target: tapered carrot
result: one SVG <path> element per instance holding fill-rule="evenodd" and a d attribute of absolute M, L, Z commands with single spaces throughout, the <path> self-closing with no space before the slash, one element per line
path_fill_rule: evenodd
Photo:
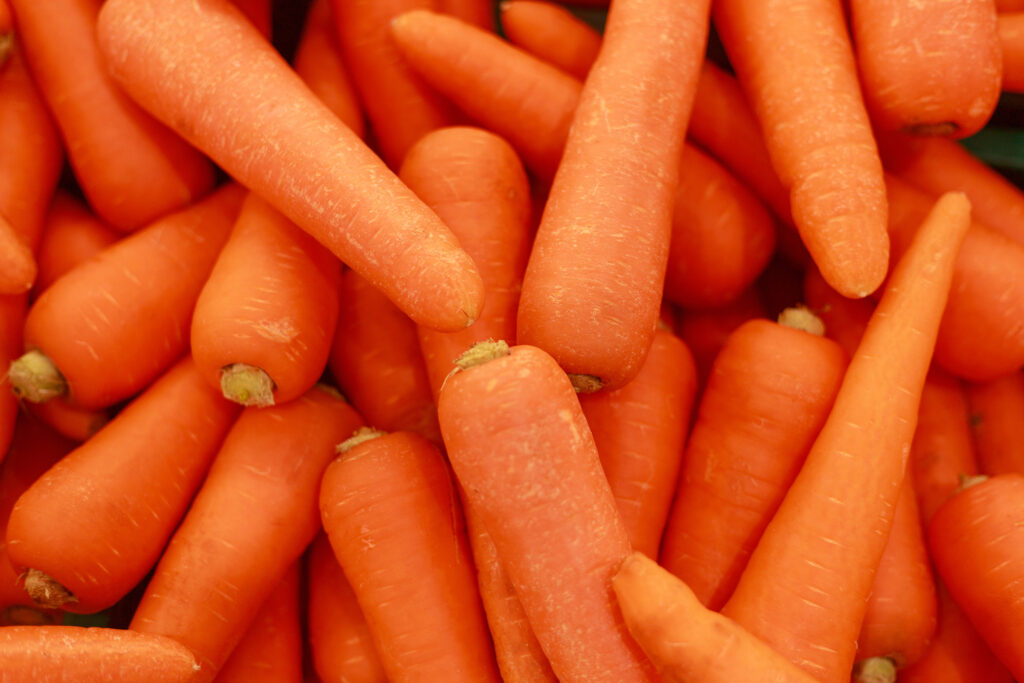
<path fill-rule="evenodd" d="M 221 389 L 227 399 L 246 405 L 264 406 L 291 401 L 311 389 L 325 369 L 337 321 L 341 265 L 333 255 L 258 196 L 250 193 L 242 205 L 236 223 L 197 299 L 191 323 L 190 347 L 197 366 L 211 385 Z"/>
<path fill-rule="evenodd" d="M 496 28 L 493 3 L 489 0 L 437 0 L 439 11 L 456 17 L 466 22 L 477 26 L 482 29 L 493 32 Z"/>
<path fill-rule="evenodd" d="M 1021 596 L 1021 577 L 1024 573 L 1024 526 L 1021 522 L 1024 505 L 1024 474 L 1010 473 L 995 476 L 966 487 L 946 502 L 935 514 L 928 526 L 929 549 L 937 570 L 954 599 L 998 658 L 1018 680 L 1024 677 L 1024 639 L 1021 634 L 1024 623 L 1024 600 Z"/>
<path fill-rule="evenodd" d="M 420 326 L 417 332 L 433 396 L 436 397 L 456 358 L 478 341 L 515 338 L 516 309 L 530 247 L 530 191 L 526 174 L 514 150 L 501 138 L 482 129 L 467 127 L 449 127 L 428 133 L 409 150 L 400 172 L 400 178 L 448 225 L 480 269 L 488 296 L 479 318 L 471 327 L 457 332 L 445 333 Z"/>
<path fill-rule="evenodd" d="M 1002 51 L 1003 71 L 1002 89 L 1009 92 L 1024 93 L 1024 4 L 1010 12 L 998 14 L 998 32 Z"/>
<path fill-rule="evenodd" d="M 951 281 L 958 249 L 970 224 L 969 203 L 961 193 L 944 195 L 935 205 L 888 280 L 883 295 L 843 379 L 835 403 L 804 464 L 754 550 L 735 591 L 722 611 L 822 681 L 847 681 L 855 655 L 856 640 L 874 574 L 885 545 L 914 430 L 921 393 Z M 780 613 L 779 602 L 785 600 L 786 608 Z"/>
<path fill-rule="evenodd" d="M 756 292 L 749 288 L 730 304 L 705 310 L 680 310 L 676 323 L 678 333 L 693 354 L 698 372 L 698 394 L 703 393 L 715 358 L 732 332 L 741 325 L 750 319 L 767 317 L 767 313 Z"/>
<path fill-rule="evenodd" d="M 585 78 L 597 56 L 601 43 L 601 35 L 588 24 L 560 5 L 549 2 L 534 0 L 510 0 L 500 3 L 500 20 L 506 38 L 515 45 L 553 65 L 580 80 Z"/>
<path fill-rule="evenodd" d="M 272 4 L 271 0 L 231 0 L 232 4 L 236 6 L 265 38 L 270 39 L 272 28 Z"/>
<path fill-rule="evenodd" d="M 830 409 L 846 367 L 847 357 L 836 343 L 819 335 L 767 320 L 754 320 L 744 323 L 729 335 L 714 361 L 686 449 L 658 561 L 687 584 L 700 602 L 717 611 L 727 601 L 760 537 L 801 466 Z"/>
<path fill-rule="evenodd" d="M 367 429 L 338 445 L 340 456 L 327 467 L 320 490 L 320 513 L 334 553 L 347 576 L 366 618 L 388 680 L 500 681 L 469 554 L 461 511 L 449 471 L 439 450 L 419 435 L 406 432 L 385 433 Z"/>
<path fill-rule="evenodd" d="M 27 353 L 10 366 L 10 380 L 17 394 L 30 401 L 43 401 L 62 394 L 86 408 L 102 408 L 137 393 L 187 349 L 188 327 L 196 298 L 229 232 L 243 194 L 242 189 L 232 183 L 193 206 L 160 219 L 67 274 L 47 290 L 33 303 L 25 322 L 24 342 Z"/>
<path fill-rule="evenodd" d="M 437 408 L 450 461 L 464 493 L 477 508 L 537 638 L 559 680 L 624 681 L 653 680 L 653 668 L 629 636 L 612 594 L 611 577 L 630 551 L 628 535 L 601 467 L 598 453 L 570 380 L 552 357 L 536 347 L 521 345 L 510 348 L 503 342 L 478 344 L 459 360 L 462 369 L 452 374 L 441 391 Z"/>
<path fill-rule="evenodd" d="M 173 637 L 193 650 L 208 681 L 218 672 L 272 590 L 313 539 L 320 527 L 315 494 L 325 467 L 333 455 L 334 445 L 362 424 L 362 418 L 332 390 L 319 385 L 289 403 L 263 408 L 246 408 L 230 430 L 192 506 L 164 552 L 130 624 L 130 629 Z"/>
<path fill-rule="evenodd" d="M 17 500 L 7 527 L 8 553 L 13 565 L 24 575 L 25 588 L 37 603 L 79 613 L 93 613 L 109 607 L 126 594 L 152 568 L 190 502 L 238 408 L 207 387 L 188 356 L 177 363 L 127 407 L 112 422 L 45 473 Z"/>
<path fill-rule="evenodd" d="M 834 340 L 842 347 L 849 357 L 853 356 L 874 310 L 874 302 L 868 299 L 849 299 L 839 294 L 826 283 L 817 269 L 812 267 L 806 271 L 803 284 L 803 292 L 805 304 L 824 322 L 825 336 Z"/>
<path fill-rule="evenodd" d="M 965 386 L 970 407 L 970 426 L 976 455 L 981 472 L 988 475 L 995 475 L 1013 472 L 1024 474 L 1024 372 L 1019 371 L 984 383 L 970 383 Z"/>
<path fill-rule="evenodd" d="M 477 317 L 483 298 L 481 278 L 450 232 L 308 88 L 278 54 L 226 0 L 117 0 L 104 4 L 97 27 L 98 39 L 115 79 L 146 108 L 175 127 L 240 182 L 264 198 L 385 293 L 419 323 L 447 330 L 463 329 Z"/>
<path fill-rule="evenodd" d="M 715 5 L 713 19 L 740 82 L 758 118 L 773 166 L 790 194 L 792 216 L 806 246 L 825 279 L 844 296 L 859 298 L 874 292 L 886 275 L 890 250 L 885 228 L 886 200 L 881 164 L 861 95 L 853 53 L 839 3 L 829 0 L 790 3 L 755 0 L 726 0 Z"/>
<path fill-rule="evenodd" d="M 62 398 L 56 398 L 40 403 L 25 402 L 24 408 L 30 413 L 64 436 L 78 442 L 82 442 L 89 438 L 110 421 L 113 410 L 106 408 L 93 409 L 79 407 Z"/>
<path fill-rule="evenodd" d="M 670 683 L 683 683 L 694 680 L 712 682 L 811 683 L 814 679 L 732 621 L 705 607 L 688 586 L 642 553 L 634 552 L 624 561 L 611 582 L 630 632 L 655 664 L 663 680 Z"/>
<path fill-rule="evenodd" d="M 48 626 L 13 626 L 0 628 L 0 661 L 4 661 L 4 678 L 12 683 L 34 683 L 39 681 L 96 680 L 115 682 L 152 681 L 174 683 L 199 680 L 196 660 L 186 647 L 171 639 L 118 629 L 52 625 Z"/>
<path fill-rule="evenodd" d="M 102 221 L 70 195 L 59 190 L 55 195 L 47 213 L 37 254 L 38 274 L 34 287 L 37 294 L 47 288 L 63 274 L 78 264 L 87 260 L 115 242 L 122 235 Z"/>
<path fill-rule="evenodd" d="M 386 683 L 386 678 L 366 622 L 352 589 L 334 554 L 326 534 L 320 533 L 311 545 L 307 560 L 308 606 L 308 639 L 314 667 L 319 679 L 325 683 Z"/>
<path fill-rule="evenodd" d="M 99 0 L 63 0 L 41 4 L 32 0 L 10 0 L 30 68 L 59 126 L 74 172 L 93 209 L 112 225 L 123 230 L 135 229 L 204 195 L 214 184 L 213 168 L 203 156 L 124 97 L 109 78 L 94 35 Z"/>

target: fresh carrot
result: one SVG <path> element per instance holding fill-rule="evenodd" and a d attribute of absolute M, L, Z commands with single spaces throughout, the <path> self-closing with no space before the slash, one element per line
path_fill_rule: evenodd
<path fill-rule="evenodd" d="M 995 5 L 997 10 L 1000 14 L 1020 11 L 1024 9 L 1024 0 L 995 0 Z"/>
<path fill-rule="evenodd" d="M 160 219 L 119 242 L 94 259 L 75 268 L 39 296 L 30 309 L 25 322 L 24 342 L 27 353 L 10 365 L 10 381 L 18 395 L 32 402 L 65 395 L 84 408 L 103 408 L 140 391 L 188 348 L 188 327 L 195 302 L 220 249 L 227 238 L 244 192 L 232 183 L 189 208 Z"/>
<path fill-rule="evenodd" d="M 38 604 L 88 614 L 112 606 L 151 570 L 190 502 L 238 409 L 208 388 L 188 356 L 165 373 L 104 428 L 51 468 L 18 499 L 9 519 L 6 538 L 9 557 L 16 570 L 25 573 L 25 588 Z"/>
<path fill-rule="evenodd" d="M 675 494 L 661 546 L 659 562 L 686 583 L 702 603 L 717 611 L 731 595 L 761 535 L 791 484 L 829 413 L 845 369 L 847 357 L 836 343 L 812 332 L 762 319 L 747 321 L 730 334 L 715 359 L 686 448 Z"/>
<path fill-rule="evenodd" d="M 684 342 L 667 330 L 659 329 L 655 335 L 650 352 L 636 377 L 620 389 L 580 396 L 580 403 L 595 441 L 602 465 L 633 548 L 656 558 L 678 479 L 695 396 L 697 378 L 694 360 Z"/>
<path fill-rule="evenodd" d="M 64 436 L 78 442 L 84 442 L 110 421 L 112 411 L 107 408 L 92 409 L 79 407 L 62 398 L 56 398 L 40 403 L 25 402 L 24 408 L 30 413 Z"/>
<path fill-rule="evenodd" d="M 1018 680 L 1024 678 L 1024 640 L 1021 629 L 1024 624 L 1024 602 L 1020 578 L 1024 569 L 1024 527 L 1021 523 L 1021 511 L 1024 507 L 1024 474 L 1011 473 L 973 480 L 938 510 L 928 526 L 929 549 L 937 570 L 951 595 L 998 658 Z"/>
<path fill-rule="evenodd" d="M 4 217 L 0 215 L 0 295 L 19 294 L 29 291 L 34 283 L 37 273 L 37 266 L 34 255 L 28 245 L 23 242 L 13 227 Z"/>
<path fill-rule="evenodd" d="M 1018 371 L 984 383 L 967 383 L 966 389 L 970 412 L 971 434 L 981 472 L 988 475 L 995 475 L 1013 472 L 1024 474 L 1024 372 Z"/>
<path fill-rule="evenodd" d="M 420 326 L 417 332 L 433 396 L 436 397 L 456 358 L 478 341 L 515 338 L 516 309 L 530 247 L 530 190 L 526 174 L 514 150 L 500 137 L 479 128 L 450 127 L 428 133 L 410 149 L 400 171 L 400 178 L 449 226 L 471 258 L 478 264 L 487 293 L 487 299 L 477 321 L 464 331 L 445 333 Z"/>
<path fill-rule="evenodd" d="M 803 284 L 804 300 L 809 308 L 820 318 L 824 324 L 826 337 L 834 340 L 842 347 L 849 357 L 853 356 L 866 328 L 874 309 L 874 302 L 868 299 L 849 299 L 841 295 L 828 285 L 817 270 L 812 267 L 806 271 Z"/>
<path fill-rule="evenodd" d="M 439 10 L 488 31 L 494 32 L 496 28 L 494 7 L 491 0 L 437 0 Z"/>
<path fill-rule="evenodd" d="M 938 200 L 887 282 L 884 293 L 845 374 L 832 409 L 797 476 L 754 550 L 735 590 L 722 611 L 822 681 L 848 681 L 856 650 L 856 640 L 877 565 L 884 549 L 915 426 L 920 397 L 953 273 L 957 252 L 970 224 L 969 203 L 963 195 L 950 193 Z M 777 609 L 783 599 L 787 608 Z"/>
<path fill-rule="evenodd" d="M 269 40 L 271 38 L 272 24 L 272 0 L 231 0 L 232 4 L 237 7 L 263 36 Z"/>
<path fill-rule="evenodd" d="M 0 661 L 4 661 L 4 678 L 11 683 L 36 683 L 40 681 L 96 680 L 128 683 L 132 681 L 160 681 L 164 683 L 181 683 L 198 680 L 196 659 L 186 647 L 171 639 L 109 628 L 49 625 L 45 626 L 13 626 L 0 628 Z"/>
<path fill-rule="evenodd" d="M 998 33 L 1002 51 L 1003 71 L 1002 89 L 1009 92 L 1024 93 L 1024 4 L 1012 12 L 998 14 Z"/>
<path fill-rule="evenodd" d="M 58 191 L 54 196 L 46 216 L 37 255 L 38 273 L 34 287 L 37 293 L 41 292 L 52 284 L 62 275 L 77 265 L 87 260 L 115 242 L 122 235 L 104 223 L 89 210 L 66 192 Z"/>
<path fill-rule="evenodd" d="M 890 253 L 886 229 L 886 199 L 881 164 L 860 92 L 854 56 L 839 3 L 829 0 L 815 0 L 799 3 L 776 3 L 757 0 L 724 0 L 714 5 L 713 20 L 740 82 L 756 114 L 775 170 L 790 193 L 792 215 L 803 241 L 825 279 L 845 297 L 861 298 L 876 290 L 885 277 Z"/>
<path fill-rule="evenodd" d="M 0 368 L 17 358 L 22 348 L 22 329 L 27 307 L 27 295 L 0 295 Z M 18 411 L 18 400 L 13 391 L 7 373 L 1 373 L 0 378 L 0 453 L 6 453 L 14 432 Z"/>
<path fill-rule="evenodd" d="M 214 184 L 213 169 L 208 160 L 129 101 L 111 81 L 96 42 L 95 29 L 100 0 L 58 0 L 42 3 L 31 0 L 9 0 L 15 15 L 19 36 L 32 72 L 61 131 L 75 175 L 94 210 L 113 226 L 126 231 L 145 225 L 164 214 L 179 209 L 205 194 Z"/>
<path fill-rule="evenodd" d="M 13 49 L 14 43 L 14 33 L 13 17 L 6 0 L 0 0 L 0 68 L 2 68 Z"/>
<path fill-rule="evenodd" d="M 243 203 L 233 229 L 196 301 L 191 323 L 191 350 L 197 366 L 211 385 L 220 388 L 227 399 L 246 405 L 264 406 L 291 401 L 312 388 L 325 369 L 337 321 L 341 265 L 333 255 L 257 195 L 250 193 Z"/>
<path fill-rule="evenodd" d="M 386 430 L 416 432 L 437 444 L 441 442 L 435 406 L 414 323 L 391 303 L 386 297 L 353 271 L 347 269 L 342 275 L 339 297 L 340 310 L 328 362 L 331 374 L 344 394 L 371 425 Z"/>
<path fill-rule="evenodd" d="M 320 533 L 311 545 L 307 561 L 308 607 L 308 641 L 315 670 L 320 680 L 326 683 L 386 683 L 386 678 L 366 622 L 351 586 L 336 559 L 326 534 Z"/>
<path fill-rule="evenodd" d="M 505 36 L 513 44 L 553 65 L 580 80 L 585 78 L 597 56 L 601 43 L 601 35 L 594 29 L 563 6 L 540 0 L 507 0 L 499 4 L 501 25 Z"/>
<path fill-rule="evenodd" d="M 441 453 L 428 441 L 413 433 L 365 430 L 338 445 L 340 456 L 328 466 L 320 489 L 320 508 L 323 525 L 335 554 L 354 591 L 367 622 L 388 679 L 397 683 L 414 680 L 451 681 L 500 681 L 479 596 L 455 487 Z"/>
<path fill-rule="evenodd" d="M 259 194 L 384 292 L 419 323 L 450 331 L 464 328 L 478 316 L 483 294 L 480 276 L 447 228 L 383 164 L 380 159 L 315 96 L 273 48 L 226 0 L 115 0 L 104 4 L 97 27 L 99 42 L 114 77 L 130 95 L 212 157 L 239 182 Z"/>
<path fill-rule="evenodd" d="M 622 564 L 611 582 L 630 632 L 654 663 L 665 683 L 681 683 L 698 680 L 709 683 L 743 681 L 753 683 L 812 683 L 815 679 L 788 661 L 734 622 L 705 607 L 688 586 L 642 553 L 634 551 Z"/>
<path fill-rule="evenodd" d="M 601 466 L 598 453 L 570 380 L 552 357 L 536 347 L 497 342 L 478 344 L 457 361 L 461 369 L 453 373 L 441 391 L 437 409 L 450 462 L 470 505 L 477 508 L 536 636 L 559 680 L 622 681 L 655 680 L 654 670 L 627 632 L 611 590 L 611 577 L 630 551 L 629 538 Z"/>

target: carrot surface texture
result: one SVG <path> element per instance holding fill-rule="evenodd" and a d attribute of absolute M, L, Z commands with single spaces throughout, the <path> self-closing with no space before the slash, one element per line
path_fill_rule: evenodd
<path fill-rule="evenodd" d="M 1002 52 L 1003 68 L 1003 76 L 1002 89 L 1009 92 L 1024 93 L 1024 5 L 1012 12 L 998 14 L 998 30 Z"/>
<path fill-rule="evenodd" d="M 803 466 L 753 552 L 736 589 L 722 611 L 822 681 L 847 681 L 855 658 L 856 641 L 874 575 L 886 541 L 915 426 L 920 397 L 950 285 L 958 249 L 970 224 L 969 203 L 962 194 L 950 193 L 938 200 L 888 281 L 884 293 L 845 374 L 832 409 Z"/>
<path fill-rule="evenodd" d="M 585 78 L 597 57 L 601 44 L 601 35 L 594 29 L 563 6 L 555 3 L 533 0 L 509 0 L 500 3 L 500 20 L 505 35 L 510 42 L 580 80 Z"/>
<path fill-rule="evenodd" d="M 984 474 L 995 475 L 1014 472 L 1024 475 L 1024 372 L 1018 371 L 988 382 L 967 384 L 966 390 L 970 411 L 970 429 L 980 469 Z"/>
<path fill-rule="evenodd" d="M 38 274 L 33 289 L 38 295 L 65 273 L 117 241 L 122 235 L 104 223 L 87 208 L 66 192 L 58 191 L 54 196 L 46 215 L 37 255 Z"/>
<path fill-rule="evenodd" d="M 421 324 L 449 331 L 465 328 L 478 316 L 483 297 L 483 285 L 475 266 L 443 223 L 384 166 L 383 162 L 306 87 L 268 42 L 225 0 L 116 0 L 103 5 L 97 27 L 99 43 L 115 79 L 137 101 L 210 156 L 240 182 L 261 196 L 388 295 L 400 308 Z"/>

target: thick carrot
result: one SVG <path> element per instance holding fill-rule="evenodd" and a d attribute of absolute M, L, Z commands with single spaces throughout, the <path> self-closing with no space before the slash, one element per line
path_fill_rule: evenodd
<path fill-rule="evenodd" d="M 28 245 L 24 243 L 14 228 L 4 217 L 0 214 L 0 295 L 20 294 L 29 291 L 35 281 L 37 273 L 37 266 L 34 255 Z"/>
<path fill-rule="evenodd" d="M 688 586 L 642 553 L 634 552 L 624 561 L 611 582 L 630 632 L 654 663 L 665 683 L 682 683 L 699 680 L 707 683 L 744 681 L 750 683 L 810 683 L 815 680 L 734 622 L 705 607 Z"/>
<path fill-rule="evenodd" d="M 491 0 L 437 0 L 438 8 L 441 12 L 454 16 L 466 22 L 488 31 L 494 32 L 496 28 L 494 7 Z"/>
<path fill-rule="evenodd" d="M 93 613 L 109 607 L 130 591 L 152 568 L 188 506 L 238 409 L 207 387 L 188 356 L 165 373 L 103 429 L 50 469 L 18 499 L 7 526 L 8 555 L 18 571 L 28 571 L 24 586 L 37 603 L 79 613 Z"/>
<path fill-rule="evenodd" d="M 1024 93 L 1024 4 L 1012 12 L 998 14 L 998 33 L 1002 51 L 1003 71 L 1002 89 L 1009 92 Z"/>
<path fill-rule="evenodd" d="M 100 45 L 118 82 L 139 102 L 207 153 L 235 178 L 268 201 L 379 288 L 419 323 L 451 331 L 467 327 L 477 316 L 482 303 L 482 284 L 475 267 L 446 228 L 306 86 L 281 57 L 226 0 L 114 0 L 103 5 L 97 29 Z"/>
<path fill-rule="evenodd" d="M 748 320 L 767 317 L 764 307 L 754 289 L 748 289 L 730 304 L 706 310 L 681 310 L 676 320 L 677 332 L 693 353 L 698 373 L 698 394 L 702 394 L 710 374 L 713 362 L 731 333 Z"/>
<path fill-rule="evenodd" d="M 53 198 L 47 213 L 37 254 L 38 273 L 34 287 L 37 293 L 42 292 L 62 275 L 80 263 L 87 260 L 115 242 L 122 235 L 104 223 L 89 210 L 66 192 L 58 191 Z"/>
<path fill-rule="evenodd" d="M 411 432 L 361 431 L 338 446 L 340 456 L 328 466 L 320 490 L 321 517 L 332 548 L 353 589 L 366 619 L 386 674 L 391 681 L 500 681 L 476 584 L 461 512 L 452 479 L 440 451 L 425 439 Z"/>
<path fill-rule="evenodd" d="M 196 660 L 186 647 L 169 638 L 141 634 L 119 629 L 52 625 L 48 626 L 13 626 L 0 628 L 0 661 L 4 661 L 4 678 L 11 683 L 36 683 L 40 681 L 98 680 L 111 682 L 152 681 L 175 683 L 199 680 Z"/>
<path fill-rule="evenodd" d="M 179 209 L 206 193 L 214 184 L 213 168 L 203 156 L 128 100 L 111 81 L 96 43 L 95 28 L 100 0 L 63 0 L 41 3 L 30 0 L 10 0 L 29 66 L 59 126 L 74 173 L 94 210 L 113 226 L 126 231 L 146 224 L 168 212 Z"/>
<path fill-rule="evenodd" d="M 797 476 L 753 552 L 736 589 L 722 611 L 823 681 L 847 681 L 856 652 L 856 640 L 878 561 L 884 549 L 915 426 L 920 397 L 954 269 L 957 252 L 970 223 L 969 203 L 963 195 L 951 193 L 938 200 L 894 271 L 844 377 L 832 409 Z"/>
<path fill-rule="evenodd" d="M 728 336 L 712 367 L 686 449 L 676 491 L 660 551 L 659 562 L 688 585 L 701 602 L 718 611 L 732 593 L 760 537 L 791 484 L 828 415 L 846 367 L 847 357 L 835 342 L 816 334 L 760 318 L 744 323 Z"/>
<path fill-rule="evenodd" d="M 515 338 L 516 309 L 532 238 L 530 220 L 531 205 L 528 179 L 514 150 L 500 137 L 479 128 L 453 127 L 429 132 L 409 150 L 400 172 L 400 178 L 449 226 L 471 258 L 478 264 L 487 293 L 487 299 L 478 319 L 470 328 L 457 332 L 445 333 L 420 326 L 417 332 L 433 396 L 437 395 L 456 358 L 478 341 Z"/>
<path fill-rule="evenodd" d="M 580 396 L 580 403 L 595 441 L 602 465 L 633 548 L 651 557 L 657 556 L 678 479 L 696 391 L 697 375 L 693 357 L 684 342 L 667 330 L 659 329 L 655 335 L 650 352 L 636 377 L 620 389 Z"/>
<path fill-rule="evenodd" d="M 558 679 L 619 682 L 655 679 L 653 669 L 627 632 L 611 591 L 611 577 L 630 551 L 629 538 L 601 466 L 598 453 L 570 380 L 552 357 L 536 347 L 521 345 L 510 348 L 503 342 L 478 344 L 460 359 L 461 370 L 454 373 L 442 389 L 437 407 L 450 462 L 464 491 L 488 531 L 535 634 Z"/>
<path fill-rule="evenodd" d="M 291 401 L 312 388 L 325 369 L 337 321 L 341 265 L 333 255 L 257 195 L 250 193 L 243 203 L 233 229 L 196 301 L 191 323 L 191 350 L 197 366 L 212 387 L 220 387 L 227 399 L 246 405 L 264 406 Z"/>
<path fill-rule="evenodd" d="M 967 397 L 970 408 L 970 430 L 981 472 L 988 475 L 995 475 L 1013 472 L 1024 474 L 1024 372 L 1018 371 L 984 383 L 968 383 L 966 387 Z"/>
<path fill-rule="evenodd" d="M 811 267 L 806 271 L 803 284 L 804 300 L 809 308 L 820 318 L 824 324 L 826 337 L 834 340 L 842 347 L 849 357 L 853 356 L 866 328 L 874 309 L 874 302 L 868 299 L 849 299 L 841 295 L 828 285 L 816 268 Z"/>
<path fill-rule="evenodd" d="M 66 395 L 83 408 L 102 408 L 133 395 L 148 384 L 187 349 L 189 325 L 194 304 L 219 251 L 228 236 L 243 193 L 238 185 L 227 186 L 189 208 L 157 220 L 64 276 L 35 300 L 25 321 L 24 342 L 27 353 L 10 366 L 10 380 L 17 394 L 33 402 Z"/>
<path fill-rule="evenodd" d="M 929 549 L 937 570 L 951 595 L 998 658 L 1018 680 L 1024 678 L 1024 640 L 1021 629 L 1024 624 L 1024 601 L 1021 578 L 1024 573 L 1024 525 L 1020 522 L 1024 503 L 1024 474 L 1010 473 L 995 476 L 966 487 L 946 502 L 935 514 L 928 526 Z"/>
<path fill-rule="evenodd" d="M 513 44 L 581 80 L 585 78 L 597 56 L 601 43 L 601 35 L 594 29 L 563 6 L 539 0 L 508 0 L 499 4 L 501 25 L 505 36 Z"/>
<path fill-rule="evenodd" d="M 715 4 L 713 18 L 726 51 L 759 121 L 774 169 L 790 193 L 792 215 L 803 241 L 825 279 L 842 295 L 857 299 L 873 292 L 885 278 L 890 253 L 886 229 L 886 200 L 882 168 L 860 92 L 853 52 L 839 3 L 832 0 L 813 0 L 797 3 L 756 0 L 724 0 Z"/>

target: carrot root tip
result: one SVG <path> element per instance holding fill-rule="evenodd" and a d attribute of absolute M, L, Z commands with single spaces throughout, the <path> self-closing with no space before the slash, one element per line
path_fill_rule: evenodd
<path fill-rule="evenodd" d="M 0 626 L 15 625 L 52 625 L 57 623 L 57 619 L 54 614 L 41 611 L 33 607 L 22 605 L 11 605 L 0 611 Z"/>
<path fill-rule="evenodd" d="M 597 376 L 585 374 L 569 374 L 569 378 L 575 391 L 579 394 L 585 394 L 594 393 L 601 390 L 604 385 L 603 381 Z"/>
<path fill-rule="evenodd" d="M 373 439 L 385 436 L 388 432 L 370 427 L 360 427 L 347 439 L 336 446 L 336 453 L 341 454 L 345 453 L 349 451 L 360 444 Z"/>
<path fill-rule="evenodd" d="M 956 122 L 950 121 L 936 123 L 925 123 L 908 126 L 903 130 L 910 135 L 924 137 L 949 137 L 955 135 L 960 127 Z"/>
<path fill-rule="evenodd" d="M 486 341 L 478 342 L 472 346 L 455 359 L 454 363 L 459 370 L 466 370 L 500 357 L 509 355 L 511 351 L 508 343 L 502 340 L 488 340 Z"/>
<path fill-rule="evenodd" d="M 894 661 L 888 657 L 873 657 L 862 661 L 857 664 L 854 669 L 852 683 L 895 683 L 897 676 L 897 670 Z"/>
<path fill-rule="evenodd" d="M 30 350 L 10 363 L 8 374 L 8 379 L 16 396 L 33 403 L 41 403 L 66 394 L 67 390 L 66 380 L 51 360 L 39 350 Z"/>
<path fill-rule="evenodd" d="M 0 68 L 4 65 L 13 50 L 14 44 L 14 33 L 4 33 L 0 35 Z"/>
<path fill-rule="evenodd" d="M 800 306 L 790 307 L 785 309 L 778 315 L 777 322 L 784 326 L 804 331 L 817 336 L 824 336 L 825 332 L 825 326 L 823 320 L 805 306 L 799 305 Z"/>
<path fill-rule="evenodd" d="M 335 387 L 325 383 L 320 382 L 315 385 L 315 388 L 326 393 L 331 396 L 343 402 L 348 403 L 346 397 L 342 394 L 340 390 Z"/>
<path fill-rule="evenodd" d="M 268 374 L 258 367 L 242 363 L 236 363 L 223 368 L 221 372 L 220 383 L 223 395 L 227 399 L 245 406 L 267 407 L 274 404 L 273 392 L 275 388 L 275 384 Z"/>
<path fill-rule="evenodd" d="M 23 585 L 26 591 L 35 604 L 41 607 L 53 609 L 58 609 L 67 604 L 78 602 L 78 598 L 50 576 L 39 570 L 31 568 L 24 573 Z"/>
<path fill-rule="evenodd" d="M 971 487 L 982 483 L 988 479 L 989 477 L 985 475 L 973 475 L 959 474 L 959 484 L 957 488 L 957 493 Z"/>

